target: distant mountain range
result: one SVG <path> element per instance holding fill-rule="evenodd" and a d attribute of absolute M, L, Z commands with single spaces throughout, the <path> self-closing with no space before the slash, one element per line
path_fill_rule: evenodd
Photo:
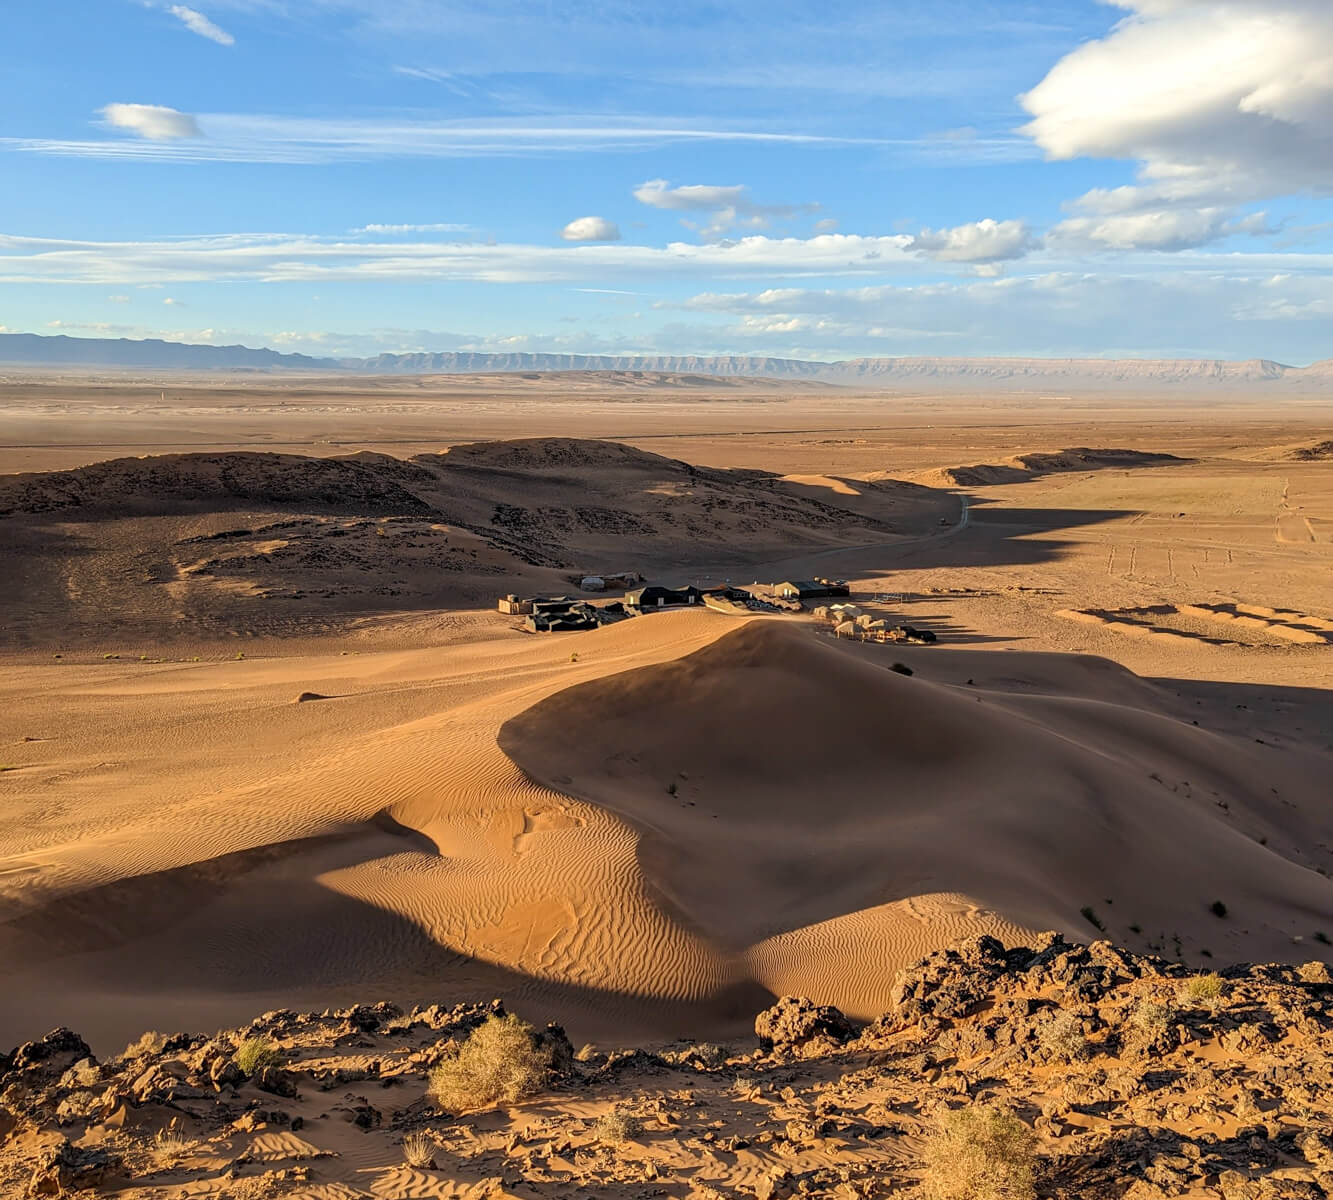
<path fill-rule="evenodd" d="M 1316 390 L 1333 389 L 1333 359 L 1298 368 L 1270 360 L 966 358 L 921 357 L 865 358 L 828 362 L 754 356 L 606 356 L 530 353 L 491 354 L 468 352 L 383 354 L 367 358 L 317 357 L 262 348 L 177 343 L 159 340 L 102 339 L 0 333 L 0 365 L 127 367 L 152 369 L 329 371 L 374 374 L 453 374 L 594 371 L 662 373 L 729 378 L 761 378 L 829 384 L 875 386 L 1040 388 L 1044 387 L 1180 385 L 1215 386 L 1293 384 Z"/>

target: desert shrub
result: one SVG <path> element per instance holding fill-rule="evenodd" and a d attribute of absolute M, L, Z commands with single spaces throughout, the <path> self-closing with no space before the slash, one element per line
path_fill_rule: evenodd
<path fill-rule="evenodd" d="M 644 1126 L 639 1118 L 620 1108 L 616 1108 L 600 1116 L 593 1126 L 593 1136 L 600 1142 L 608 1144 L 617 1144 L 634 1140 L 642 1135 Z"/>
<path fill-rule="evenodd" d="M 1214 1007 L 1221 999 L 1225 992 L 1225 983 L 1221 976 L 1215 973 L 1193 976 L 1183 982 L 1178 994 L 1186 1002 L 1207 1007 Z"/>
<path fill-rule="evenodd" d="M 586 1063 L 595 1060 L 600 1053 L 596 1045 L 592 1043 L 586 1043 L 578 1049 L 574 1056 L 576 1061 L 582 1063 Z"/>
<path fill-rule="evenodd" d="M 1228 913 L 1228 909 L 1225 903 L 1220 900 L 1215 900 L 1210 906 L 1210 910 L 1217 918 L 1225 918 Z"/>
<path fill-rule="evenodd" d="M 923 1153 L 925 1170 L 921 1189 L 928 1200 L 1031 1200 L 1034 1196 L 1034 1138 L 1030 1129 L 1013 1114 L 999 1107 L 977 1105 L 947 1112 L 941 1119 L 936 1133 L 927 1140 Z"/>
<path fill-rule="evenodd" d="M 913 669 L 906 665 L 900 662 L 893 662 L 890 669 L 895 672 L 905 676 L 910 676 L 914 675 Z"/>
<path fill-rule="evenodd" d="M 242 1041 L 234 1056 L 235 1062 L 247 1076 L 253 1076 L 265 1067 L 276 1066 L 281 1062 L 281 1054 L 277 1045 L 269 1037 L 255 1036 Z"/>
<path fill-rule="evenodd" d="M 420 1169 L 434 1169 L 437 1144 L 428 1134 L 422 1131 L 406 1134 L 402 1141 L 404 1157 L 409 1166 Z"/>
<path fill-rule="evenodd" d="M 1145 997 L 1139 1000 L 1129 1014 L 1128 1025 L 1132 1041 L 1149 1044 L 1156 1041 L 1165 1034 L 1174 1015 L 1169 1006 L 1153 999 Z"/>
<path fill-rule="evenodd" d="M 473 1031 L 456 1055 L 438 1063 L 430 1074 L 429 1093 L 441 1107 L 451 1111 L 475 1110 L 501 1102 L 512 1103 L 535 1093 L 545 1080 L 550 1066 L 550 1055 L 537 1044 L 533 1028 L 512 1014 L 490 1017 Z"/>
<path fill-rule="evenodd" d="M 1100 931 L 1105 931 L 1105 926 L 1093 907 L 1089 905 L 1081 908 L 1081 914 L 1087 922 Z"/>
<path fill-rule="evenodd" d="M 1088 1045 L 1082 1022 L 1072 1013 L 1061 1010 L 1039 1028 L 1037 1034 L 1038 1043 L 1050 1058 L 1063 1061 L 1071 1061 L 1087 1057 Z"/>
<path fill-rule="evenodd" d="M 144 1055 L 161 1053 L 164 1048 L 166 1041 L 165 1035 L 157 1031 L 147 1031 L 138 1039 L 128 1045 L 122 1054 L 122 1059 L 133 1059 Z"/>

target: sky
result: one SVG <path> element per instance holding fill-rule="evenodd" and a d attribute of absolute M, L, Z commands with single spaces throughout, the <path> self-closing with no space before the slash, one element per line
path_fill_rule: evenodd
<path fill-rule="evenodd" d="M 773 0 L 387 0 L 15 0 L 7 7 L 0 91 L 0 331 L 253 345 L 328 356 L 451 350 L 639 354 L 750 354 L 828 360 L 863 356 L 1262 357 L 1300 365 L 1333 356 L 1333 10 L 1330 0 Z"/>

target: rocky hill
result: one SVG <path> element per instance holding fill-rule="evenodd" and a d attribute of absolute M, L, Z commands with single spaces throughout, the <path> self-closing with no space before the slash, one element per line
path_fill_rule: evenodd
<path fill-rule="evenodd" d="M 121 1053 L 96 1052 L 65 1028 L 0 1056 L 0 1191 L 9 1198 L 111 1193 L 132 1200 L 196 1197 L 377 1197 L 676 1196 L 687 1198 L 883 1197 L 909 1193 L 943 1200 L 1200 1196 L 1232 1200 L 1315 1200 L 1333 1192 L 1333 976 L 1322 960 L 1299 966 L 1237 966 L 1206 975 L 1101 942 L 1083 947 L 1048 933 L 1021 947 L 982 937 L 933 953 L 898 974 L 889 1011 L 865 1026 L 804 997 L 784 997 L 756 1016 L 755 1037 L 721 1045 L 685 1041 L 645 1048 L 574 1048 L 558 1025 L 537 1029 L 506 1014 L 502 1002 L 404 1010 L 385 1002 L 314 1013 L 271 1011 L 245 1026 L 207 1034 L 149 1032 Z"/>
<path fill-rule="evenodd" d="M 931 527 L 957 503 L 937 490 L 893 480 L 857 484 L 853 508 L 835 502 L 840 496 L 762 472 L 705 468 L 609 442 L 554 438 L 466 445 L 408 460 L 370 453 L 328 458 L 253 452 L 200 453 L 117 459 L 64 471 L 0 477 L 0 529 L 10 550 L 11 590 L 4 635 L 17 642 L 64 641 L 128 628 L 153 639 L 243 630 L 277 633 L 319 629 L 355 615 L 490 605 L 507 590 L 565 591 L 578 573 L 632 569 L 681 575 L 702 564 L 742 573 L 747 563 L 809 549 L 883 541 Z"/>

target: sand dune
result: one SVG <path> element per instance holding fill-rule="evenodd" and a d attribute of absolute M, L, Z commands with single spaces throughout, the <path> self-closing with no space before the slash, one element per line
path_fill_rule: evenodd
<path fill-rule="evenodd" d="M 576 663 L 568 640 L 521 638 L 456 647 L 446 659 L 425 652 L 149 669 L 125 682 L 99 681 L 93 668 L 71 668 L 62 711 L 74 714 L 96 693 L 107 727 L 58 730 L 66 816 L 42 818 L 41 764 L 15 795 L 30 797 L 0 840 L 0 954 L 17 965 L 0 1004 L 0 1025 L 22 1037 L 59 1019 L 108 1042 L 143 1029 L 233 1020 L 258 1008 L 367 1000 L 450 1001 L 502 993 L 564 1019 L 580 1034 L 727 1032 L 769 994 L 798 992 L 870 1017 L 882 1009 L 896 968 L 974 931 L 1012 938 L 1042 926 L 1091 935 L 1090 913 L 1119 940 L 1200 961 L 1300 957 L 1299 938 L 1333 925 L 1333 884 L 1310 868 L 1328 866 L 1329 829 L 1315 759 L 1200 730 L 1180 718 L 1167 695 L 1102 659 L 953 650 L 914 651 L 912 678 L 887 669 L 904 649 L 838 644 L 801 623 L 694 612 L 650 617 L 579 636 Z M 104 788 L 93 763 L 114 753 L 116 713 L 134 724 L 139 771 L 119 774 L 115 804 L 81 804 Z M 212 733 L 204 757 L 181 750 L 204 724 Z M 301 687 L 331 697 L 318 704 L 292 704 Z"/>

